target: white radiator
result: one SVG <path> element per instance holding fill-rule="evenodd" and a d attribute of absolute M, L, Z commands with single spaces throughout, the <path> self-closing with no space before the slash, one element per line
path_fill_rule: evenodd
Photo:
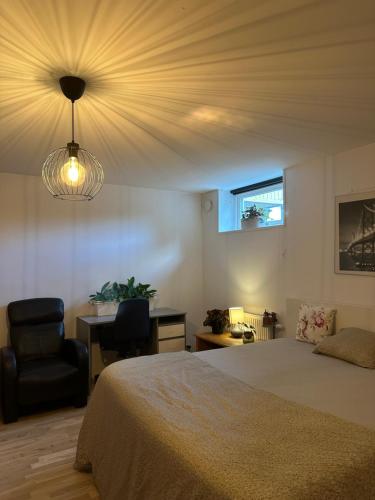
<path fill-rule="evenodd" d="M 245 312 L 244 315 L 244 322 L 254 327 L 256 331 L 256 336 L 255 341 L 262 341 L 269 340 L 273 338 L 273 325 L 267 326 L 263 326 L 263 314 L 256 314 Z"/>

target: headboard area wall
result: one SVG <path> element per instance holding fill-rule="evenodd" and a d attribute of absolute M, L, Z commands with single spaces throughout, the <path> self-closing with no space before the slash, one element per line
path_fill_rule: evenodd
<path fill-rule="evenodd" d="M 336 315 L 336 332 L 345 327 L 355 327 L 373 331 L 375 331 L 375 307 L 371 308 L 354 305 L 340 304 L 336 304 L 318 300 L 289 298 L 287 298 L 286 303 L 285 336 L 291 337 L 295 335 L 299 308 L 301 304 L 322 305 L 332 307 L 337 310 Z"/>

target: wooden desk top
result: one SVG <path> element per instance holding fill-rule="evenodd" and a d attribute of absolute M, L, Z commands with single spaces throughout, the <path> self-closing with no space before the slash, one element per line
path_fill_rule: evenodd
<path fill-rule="evenodd" d="M 80 316 L 76 318 L 91 326 L 113 323 L 115 320 L 116 315 L 100 316 L 91 315 L 89 316 Z M 165 307 L 166 308 L 157 308 L 151 311 L 150 312 L 150 318 L 158 318 L 172 316 L 182 316 L 186 315 L 186 312 L 182 312 L 174 309 Z"/>
<path fill-rule="evenodd" d="M 200 332 L 196 334 L 195 333 L 195 337 L 218 346 L 227 347 L 243 345 L 243 342 L 242 338 L 237 339 L 232 337 L 229 332 L 225 332 L 221 334 L 214 334 L 210 332 Z"/>

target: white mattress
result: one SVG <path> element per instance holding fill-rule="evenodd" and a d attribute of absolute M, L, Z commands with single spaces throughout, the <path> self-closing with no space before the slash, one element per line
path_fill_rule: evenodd
<path fill-rule="evenodd" d="M 375 370 L 362 368 L 346 362 L 325 356 L 312 353 L 314 346 L 310 344 L 297 341 L 293 339 L 279 339 L 271 341 L 199 352 L 195 355 L 220 370 L 254 387 L 268 391 L 281 397 L 318 410 L 330 413 L 346 420 L 375 429 Z"/>

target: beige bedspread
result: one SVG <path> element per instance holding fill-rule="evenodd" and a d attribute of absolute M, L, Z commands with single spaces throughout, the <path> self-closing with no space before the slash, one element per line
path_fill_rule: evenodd
<path fill-rule="evenodd" d="M 272 393 L 284 399 L 327 413 L 334 415 L 342 419 L 368 427 L 375 431 L 375 369 L 366 369 L 344 361 L 327 356 L 313 354 L 314 345 L 291 338 L 283 338 L 265 342 L 261 342 L 222 349 L 209 350 L 193 353 L 197 357 L 223 372 L 240 380 L 258 389 Z"/>
<path fill-rule="evenodd" d="M 371 430 L 285 400 L 266 392 L 254 389 L 242 382 L 223 373 L 189 353 L 181 352 L 128 360 L 111 365 L 101 375 L 91 398 L 79 437 L 76 466 L 79 470 L 91 470 L 103 500 L 146 499 L 299 499 L 341 499 L 369 500 L 375 498 L 375 433 Z"/>

